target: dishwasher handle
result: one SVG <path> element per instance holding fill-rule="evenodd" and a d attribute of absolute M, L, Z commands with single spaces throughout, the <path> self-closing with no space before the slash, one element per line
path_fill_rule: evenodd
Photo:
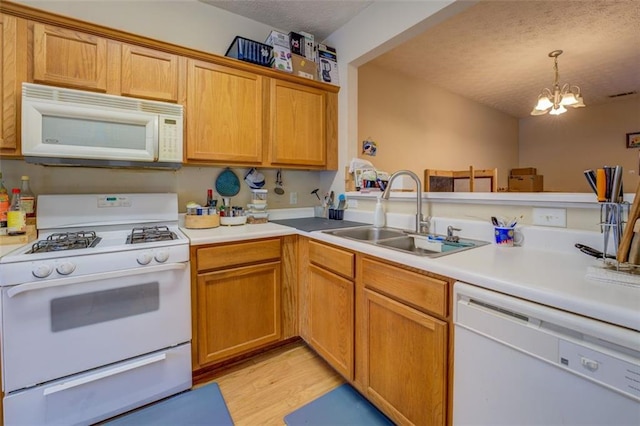
<path fill-rule="evenodd" d="M 93 282 L 103 280 L 112 279 L 116 279 L 144 274 L 174 270 L 183 270 L 187 267 L 187 263 L 172 263 L 170 264 L 156 265 L 148 267 L 144 267 L 114 271 L 105 272 L 87 275 L 82 275 L 57 279 L 27 283 L 11 287 L 7 290 L 7 295 L 11 298 L 26 292 L 49 288 L 76 284 Z"/>

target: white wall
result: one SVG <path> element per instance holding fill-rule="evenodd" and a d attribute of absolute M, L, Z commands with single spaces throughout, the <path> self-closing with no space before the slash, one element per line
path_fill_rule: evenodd
<path fill-rule="evenodd" d="M 153 0 L 115 1 L 103 0 L 63 1 L 53 0 L 45 1 L 15 0 L 15 1 L 35 8 L 136 34 L 223 56 L 236 35 L 259 41 L 264 41 L 273 27 L 231 13 L 194 0 Z"/>
<path fill-rule="evenodd" d="M 583 170 L 600 168 L 604 166 L 621 165 L 625 171 L 623 183 L 626 192 L 633 192 L 640 182 L 638 174 L 640 149 L 636 148 L 630 149 L 626 148 L 626 133 L 636 132 L 640 131 L 640 95 L 625 100 L 621 99 L 604 104 L 588 106 L 580 109 L 571 109 L 560 116 L 533 116 L 520 120 L 520 156 L 519 163 L 522 167 L 535 166 L 544 177 L 544 187 L 546 191 L 581 192 L 592 192 L 583 175 Z"/>
<path fill-rule="evenodd" d="M 467 170 L 471 164 L 477 169 L 487 169 L 498 168 L 499 176 L 498 186 L 506 188 L 508 171 L 518 165 L 518 120 L 496 110 L 439 88 L 425 81 L 390 71 L 375 65 L 365 65 L 358 68 L 359 87 L 358 119 L 359 143 L 370 136 L 378 145 L 377 156 L 359 156 L 370 161 L 379 169 L 388 172 L 404 169 L 412 170 L 421 178 L 425 168 L 448 170 Z"/>

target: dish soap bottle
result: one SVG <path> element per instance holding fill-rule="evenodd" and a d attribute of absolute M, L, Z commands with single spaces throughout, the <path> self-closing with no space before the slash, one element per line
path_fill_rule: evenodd
<path fill-rule="evenodd" d="M 382 202 L 382 198 L 379 196 L 377 199 L 377 201 L 374 212 L 374 217 L 373 226 L 378 228 L 386 226 L 385 225 L 385 213 Z"/>

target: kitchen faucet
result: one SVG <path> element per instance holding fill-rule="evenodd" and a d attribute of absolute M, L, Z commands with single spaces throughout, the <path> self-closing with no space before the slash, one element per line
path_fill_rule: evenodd
<path fill-rule="evenodd" d="M 422 185 L 419 177 L 413 172 L 409 170 L 399 170 L 392 174 L 389 179 L 386 187 L 382 195 L 382 199 L 388 200 L 390 195 L 390 189 L 395 178 L 402 175 L 406 175 L 410 177 L 415 181 L 417 194 L 416 199 L 416 210 L 415 233 L 418 234 L 427 234 L 430 224 L 429 219 L 425 220 L 422 215 Z"/>

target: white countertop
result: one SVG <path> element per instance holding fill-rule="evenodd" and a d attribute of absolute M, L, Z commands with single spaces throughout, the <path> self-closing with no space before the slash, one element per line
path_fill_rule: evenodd
<path fill-rule="evenodd" d="M 251 224 L 232 226 L 221 226 L 209 229 L 189 229 L 182 227 L 180 228 L 183 233 L 189 237 L 192 246 L 199 245 L 226 242 L 250 239 L 254 239 L 288 235 L 299 233 L 296 229 L 278 224 L 268 222 L 263 224 Z"/>
<path fill-rule="evenodd" d="M 492 244 L 433 259 L 409 254 L 327 234 L 321 231 L 305 232 L 273 223 L 260 224 L 199 230 L 181 228 L 190 239 L 192 245 L 197 245 L 287 235 L 298 234 L 383 258 L 398 263 L 449 277 L 472 284 L 571 312 L 640 331 L 640 286 L 601 282 L 586 278 L 587 268 L 599 261 L 577 251 L 551 251 L 531 247 L 500 247 Z"/>

